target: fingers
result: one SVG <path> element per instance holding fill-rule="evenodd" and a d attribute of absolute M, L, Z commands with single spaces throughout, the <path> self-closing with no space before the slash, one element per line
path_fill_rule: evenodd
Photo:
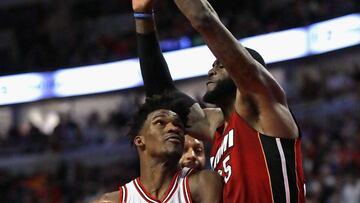
<path fill-rule="evenodd" d="M 207 118 L 207 119 L 211 121 L 211 126 L 216 127 L 217 127 L 223 124 L 225 120 L 224 121 L 224 117 L 223 113 L 220 108 L 205 108 L 203 110 Z"/>
<path fill-rule="evenodd" d="M 151 12 L 153 8 L 153 7 L 157 0 L 132 0 L 132 5 L 134 13 L 135 12 Z"/>
<path fill-rule="evenodd" d="M 194 103 L 189 109 L 189 113 L 187 117 L 188 118 L 186 126 L 193 126 L 194 124 L 202 122 L 203 124 L 206 119 L 206 116 L 203 110 L 198 103 Z"/>
<path fill-rule="evenodd" d="M 205 114 L 203 110 L 200 106 L 199 103 L 195 103 L 190 107 L 190 111 L 188 117 L 188 118 L 193 120 L 197 120 L 205 117 Z"/>

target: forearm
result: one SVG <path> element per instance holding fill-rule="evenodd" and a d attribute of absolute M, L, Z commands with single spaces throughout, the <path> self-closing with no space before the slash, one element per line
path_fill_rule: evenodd
<path fill-rule="evenodd" d="M 158 41 L 155 23 L 154 17 L 150 17 L 146 18 L 136 18 L 135 20 L 137 37 L 138 49 L 139 60 L 140 60 L 141 71 L 144 83 L 146 94 L 146 96 L 151 96 L 155 94 L 161 94 L 165 90 L 169 90 L 175 88 L 166 62 L 164 58 Z"/>
<path fill-rule="evenodd" d="M 200 33 L 209 48 L 215 56 L 223 64 L 238 87 L 242 87 L 249 82 L 256 81 L 257 74 L 260 73 L 258 65 L 248 52 L 222 23 L 214 10 L 206 0 L 174 0 L 180 10 L 190 22 L 194 28 Z"/>
<path fill-rule="evenodd" d="M 190 22 L 195 29 L 200 32 L 201 30 L 206 29 L 210 29 L 213 27 L 211 26 L 210 25 L 212 20 L 219 20 L 219 18 L 217 14 L 210 4 L 205 0 L 174 0 L 175 3 L 179 9 L 183 14 Z"/>
<path fill-rule="evenodd" d="M 156 32 L 155 22 L 154 17 L 150 17 L 152 18 L 135 18 L 135 22 L 136 32 L 138 34 L 145 34 L 152 33 Z"/>

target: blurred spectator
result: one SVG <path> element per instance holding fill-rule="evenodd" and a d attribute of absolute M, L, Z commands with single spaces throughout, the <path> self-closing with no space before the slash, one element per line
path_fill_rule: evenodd
<path fill-rule="evenodd" d="M 101 63 L 119 60 L 136 56 L 136 43 L 134 35 L 131 6 L 129 1 L 110 0 L 106 1 L 97 0 L 85 1 L 80 0 L 72 1 L 57 1 L 37 1 L 32 3 L 15 5 L 7 7 L 0 7 L 0 40 L 10 42 L 7 46 L 0 48 L 0 56 L 7 60 L 2 60 L 4 69 L 1 74 L 10 74 L 19 72 L 46 71 L 62 68 Z M 338 0 L 324 1 L 305 1 L 301 0 L 291 1 L 273 1 L 269 3 L 263 0 L 249 1 L 239 1 L 225 0 L 217 2 L 212 2 L 224 23 L 235 36 L 240 38 L 307 25 L 320 21 L 359 11 L 359 1 L 351 0 L 344 2 Z M 159 35 L 161 39 L 174 40 L 176 41 L 185 36 L 189 37 L 193 47 L 203 43 L 201 39 L 173 4 L 165 1 L 159 5 L 159 12 L 162 16 L 158 23 L 160 31 Z"/>
<path fill-rule="evenodd" d="M 360 180 L 359 173 L 357 174 L 353 174 L 346 176 L 345 181 L 345 183 L 342 190 L 341 191 L 341 200 L 340 202 L 352 203 L 356 203 L 360 202 Z"/>
<path fill-rule="evenodd" d="M 99 116 L 99 114 L 95 112 L 92 112 L 87 119 L 86 125 L 84 128 L 84 142 L 82 143 L 87 143 L 89 144 L 94 143 L 99 144 L 103 143 L 105 138 L 104 131 L 104 127 L 101 123 Z"/>
<path fill-rule="evenodd" d="M 300 82 L 299 93 L 301 97 L 302 100 L 307 101 L 313 101 L 319 98 L 322 94 L 323 89 L 324 89 L 322 84 L 323 82 L 321 78 L 321 76 L 318 71 L 313 69 L 310 71 L 304 71 L 301 76 L 300 78 Z"/>
<path fill-rule="evenodd" d="M 59 124 L 55 127 L 52 136 L 51 134 L 52 144 L 53 150 L 56 151 L 63 150 L 78 148 L 83 140 L 83 136 L 81 130 L 76 122 L 73 121 L 70 117 L 70 115 L 66 115 L 62 114 L 60 116 L 60 120 Z"/>

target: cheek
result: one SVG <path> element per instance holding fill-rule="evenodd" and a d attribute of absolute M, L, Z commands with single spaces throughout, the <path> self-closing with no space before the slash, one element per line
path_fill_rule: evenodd
<path fill-rule="evenodd" d="M 150 134 L 150 135 L 148 139 L 153 141 L 156 142 L 162 141 L 162 135 L 163 133 L 161 129 L 153 128 L 148 130 L 148 134 Z"/>
<path fill-rule="evenodd" d="M 219 78 L 224 78 L 229 77 L 229 75 L 225 68 L 220 68 L 222 69 L 218 69 L 217 73 Z"/>
<path fill-rule="evenodd" d="M 221 80 L 225 80 L 229 78 L 229 76 L 226 72 L 222 72 L 219 76 L 220 81 Z"/>
<path fill-rule="evenodd" d="M 205 160 L 205 156 L 203 153 L 202 155 L 198 155 L 197 158 L 200 162 L 204 162 Z"/>
<path fill-rule="evenodd" d="M 206 163 L 206 161 L 205 157 L 202 157 L 198 159 L 199 164 L 202 168 L 205 167 Z"/>
<path fill-rule="evenodd" d="M 153 151 L 159 151 L 163 148 L 164 144 L 163 145 L 163 140 L 161 140 L 161 137 L 153 135 L 151 136 L 146 137 L 145 142 L 147 146 L 152 148 Z"/>

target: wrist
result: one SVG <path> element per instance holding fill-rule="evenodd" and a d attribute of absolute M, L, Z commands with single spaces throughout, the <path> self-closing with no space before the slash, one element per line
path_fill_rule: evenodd
<path fill-rule="evenodd" d="M 143 8 L 133 9 L 134 14 L 135 12 L 139 12 L 150 13 L 154 11 L 152 7 L 148 8 Z"/>
<path fill-rule="evenodd" d="M 146 11 L 134 11 L 133 15 L 135 19 L 152 19 L 154 15 L 154 11 L 153 10 L 150 10 Z"/>

